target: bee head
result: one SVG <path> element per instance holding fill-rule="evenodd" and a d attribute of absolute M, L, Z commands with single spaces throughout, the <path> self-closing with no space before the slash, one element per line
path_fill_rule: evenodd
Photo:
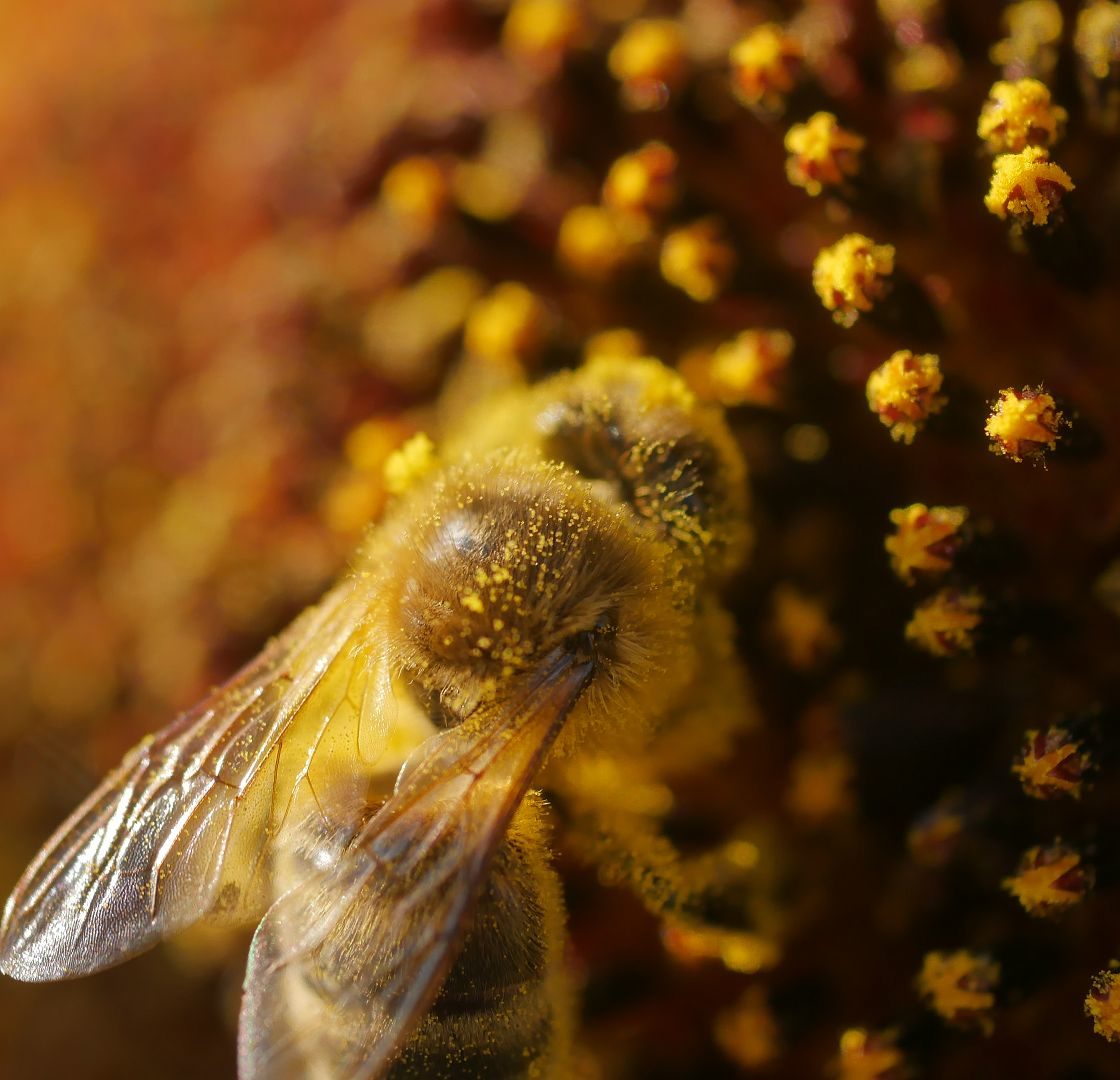
<path fill-rule="evenodd" d="M 679 376 L 655 360 L 615 359 L 592 360 L 576 372 L 560 375 L 537 388 L 541 404 L 535 422 L 542 439 L 544 456 L 562 463 L 599 486 L 606 497 L 624 503 L 643 522 L 704 568 L 704 573 L 720 577 L 738 565 L 746 546 L 746 474 L 742 457 L 718 409 L 701 404 Z"/>
<path fill-rule="evenodd" d="M 482 702 L 497 699 L 540 675 L 542 666 L 563 655 L 592 665 L 591 681 L 575 713 L 600 722 L 659 712 L 689 671 L 686 629 L 694 600 L 692 587 L 673 548 L 637 527 L 628 513 L 605 505 L 563 467 L 503 452 L 448 471 L 424 496 L 426 511 L 421 528 L 410 535 L 396 599 L 403 671 L 441 725 L 463 721 Z"/>

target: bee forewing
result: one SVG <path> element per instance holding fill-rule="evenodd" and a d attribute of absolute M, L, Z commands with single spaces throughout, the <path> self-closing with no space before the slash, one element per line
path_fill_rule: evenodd
<path fill-rule="evenodd" d="M 268 843 L 274 837 L 321 744 L 371 749 L 377 742 L 377 718 L 361 717 L 367 682 L 378 674 L 360 627 L 369 601 L 358 579 L 347 579 L 296 621 L 232 679 L 161 732 L 141 742 L 47 842 L 9 897 L 0 926 L 0 971 L 26 981 L 47 981 L 84 975 L 120 962 L 207 915 L 246 920 L 260 913 L 267 899 L 260 872 Z"/>
<path fill-rule="evenodd" d="M 590 664 L 566 660 L 552 667 L 526 698 L 429 739 L 408 766 L 395 792 L 331 866 L 293 888 L 270 908 L 255 935 L 248 966 L 239 1031 L 239 1076 L 244 1080 L 320 1075 L 356 1080 L 381 1076 L 439 989 L 457 953 L 471 911 L 503 835 L 566 716 L 589 680 Z"/>

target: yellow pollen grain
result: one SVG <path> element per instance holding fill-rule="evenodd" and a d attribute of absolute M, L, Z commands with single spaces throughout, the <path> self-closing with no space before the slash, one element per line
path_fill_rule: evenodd
<path fill-rule="evenodd" d="M 425 433 L 421 432 L 412 436 L 397 450 L 390 455 L 384 464 L 384 479 L 387 490 L 394 495 L 403 494 L 436 468 L 438 460 L 434 443 Z"/>
<path fill-rule="evenodd" d="M 979 117 L 977 132 L 992 152 L 999 153 L 1019 153 L 1028 146 L 1049 147 L 1057 140 L 1068 115 L 1064 109 L 1053 104 L 1048 87 L 1038 79 L 1025 78 L 1012 81 L 998 81 L 993 84 Z"/>
<path fill-rule="evenodd" d="M 603 281 L 613 276 L 634 257 L 640 243 L 646 238 L 648 230 L 644 223 L 632 215 L 623 215 L 608 208 L 590 205 L 581 205 L 573 208 L 565 215 L 557 235 L 556 248 L 557 258 L 567 269 L 580 276 L 595 281 Z"/>
<path fill-rule="evenodd" d="M 814 261 L 812 276 L 814 288 L 826 309 L 833 312 L 835 321 L 845 326 L 852 326 L 861 312 L 869 312 L 886 291 L 886 279 L 894 270 L 895 250 L 892 245 L 879 245 L 865 235 L 852 233 L 846 235 L 834 244 L 821 249 Z"/>
<path fill-rule="evenodd" d="M 959 533 L 968 517 L 968 510 L 963 507 L 928 506 L 920 503 L 892 510 L 888 518 L 897 530 L 886 538 L 884 546 L 890 556 L 892 569 L 901 580 L 912 585 L 917 572 L 936 574 L 945 573 L 952 565 L 950 551 L 945 549 L 944 542 Z"/>
<path fill-rule="evenodd" d="M 1040 457 L 1043 452 L 1055 449 L 1062 428 L 1066 422 L 1053 397 L 1041 387 L 1018 390 L 1012 388 L 1002 389 L 985 424 L 985 433 L 991 441 L 991 450 L 1018 462 L 1030 458 Z"/>
<path fill-rule="evenodd" d="M 948 657 L 971 651 L 975 643 L 976 632 L 982 622 L 983 596 L 976 590 L 961 591 L 952 589 L 944 589 L 917 606 L 905 630 L 905 638 L 933 656 Z"/>
<path fill-rule="evenodd" d="M 677 154 L 663 142 L 650 142 L 636 151 L 619 157 L 611 166 L 602 188 L 602 200 L 605 205 L 624 213 L 656 214 L 668 209 L 677 197 L 676 171 L 678 162 Z"/>
<path fill-rule="evenodd" d="M 687 56 L 683 31 L 680 23 L 670 19 L 639 19 L 629 23 L 608 54 L 608 67 L 611 74 L 622 84 L 627 104 L 636 109 L 660 109 L 667 103 L 667 92 L 680 85 L 687 72 Z"/>
<path fill-rule="evenodd" d="M 403 159 L 394 165 L 383 177 L 380 194 L 382 202 L 394 216 L 424 228 L 432 228 L 448 203 L 449 185 L 444 171 L 436 161 L 424 156 L 416 156 Z"/>
<path fill-rule="evenodd" d="M 1076 852 L 1070 850 L 1055 852 L 1053 857 L 1047 858 L 1043 848 L 1035 846 L 1026 853 L 1016 874 L 1003 880 L 1003 887 L 1015 897 L 1027 912 L 1033 915 L 1049 915 L 1069 907 L 1081 899 L 1082 893 L 1078 888 L 1062 887 L 1060 880 L 1080 865 L 1082 857 Z"/>
<path fill-rule="evenodd" d="M 696 352 L 681 361 L 681 373 L 700 396 L 727 406 L 749 404 L 774 407 L 779 401 L 780 388 L 794 345 L 793 337 L 785 330 L 749 330 L 741 332 L 735 339 L 720 345 L 711 353 Z"/>
<path fill-rule="evenodd" d="M 577 0 L 515 0 L 509 9 L 502 31 L 502 46 L 512 54 L 534 59 L 543 55 L 562 53 L 578 41 L 584 30 L 584 18 Z"/>
<path fill-rule="evenodd" d="M 359 423 L 346 434 L 344 451 L 349 462 L 354 469 L 367 474 L 383 476 L 384 465 L 393 452 L 399 448 L 407 437 L 407 430 L 398 420 L 385 417 L 377 417 Z"/>
<path fill-rule="evenodd" d="M 718 1015 L 714 1027 L 714 1036 L 723 1053 L 743 1069 L 749 1071 L 761 1069 L 772 1063 L 779 1056 L 781 1039 L 779 1027 L 765 1000 L 765 990 L 760 986 L 751 986 L 733 1006 Z"/>
<path fill-rule="evenodd" d="M 894 54 L 890 61 L 890 79 L 895 89 L 903 93 L 913 94 L 945 91 L 957 81 L 961 70 L 961 57 L 955 48 L 930 41 L 926 41 Z"/>
<path fill-rule="evenodd" d="M 1106 0 L 1095 0 L 1085 5 L 1079 13 L 1074 38 L 1074 48 L 1088 72 L 1096 79 L 1106 79 L 1120 60 L 1120 4 Z"/>
<path fill-rule="evenodd" d="M 733 46 L 730 52 L 731 76 L 734 91 L 744 104 L 772 109 L 780 107 L 784 98 L 792 89 L 803 59 L 803 52 L 799 43 L 778 24 L 766 23 L 752 29 Z"/>
<path fill-rule="evenodd" d="M 837 1068 L 838 1080 L 877 1080 L 881 1077 L 904 1075 L 905 1058 L 889 1036 L 873 1033 L 865 1029 L 853 1028 L 842 1033 L 840 1041 L 840 1052 Z"/>
<path fill-rule="evenodd" d="M 1120 976 L 1115 972 L 1100 972 L 1092 979 L 1090 992 L 1085 999 L 1085 1012 L 1093 1022 L 1095 1032 L 1111 1042 L 1120 1041 Z"/>
<path fill-rule="evenodd" d="M 1053 68 L 1056 58 L 1056 48 L 1063 32 L 1063 18 L 1060 6 L 1055 0 L 1022 0 L 1007 6 L 1003 13 L 1003 22 L 1008 32 L 1007 37 L 995 43 L 990 50 L 991 60 L 1005 69 L 1020 74 L 1046 72 Z"/>
<path fill-rule="evenodd" d="M 1022 759 L 1013 765 L 1012 771 L 1020 780 L 1026 793 L 1036 798 L 1046 798 L 1058 793 L 1068 794 L 1074 798 L 1080 798 L 1082 788 L 1081 773 L 1088 763 L 1087 755 L 1083 754 L 1079 743 L 1072 741 L 1059 744 L 1054 749 L 1038 754 L 1034 753 L 1034 743 L 1040 732 L 1029 730 L 1026 734 L 1028 750 Z M 1072 763 L 1074 778 L 1063 777 L 1059 772 L 1065 762 L 1076 755 L 1079 761 Z M 1058 730 L 1059 737 L 1065 737 L 1065 733 Z"/>
<path fill-rule="evenodd" d="M 502 282 L 474 304 L 469 311 L 464 329 L 464 344 L 468 352 L 481 358 L 500 362 L 509 360 L 522 361 L 536 351 L 543 339 L 546 310 L 542 301 L 530 290 L 519 282 Z"/>
<path fill-rule="evenodd" d="M 721 293 L 737 261 L 736 253 L 724 236 L 722 224 L 714 218 L 705 218 L 670 232 L 663 241 L 659 260 L 662 277 L 698 303 L 710 302 Z"/>
<path fill-rule="evenodd" d="M 950 1023 L 978 1026 L 983 1033 L 990 1034 L 994 1024 L 988 1014 L 996 1002 L 993 990 L 999 979 L 1000 966 L 986 957 L 975 955 L 964 950 L 959 950 L 953 953 L 931 952 L 925 956 L 918 982 L 920 991 L 935 1011 Z"/>
<path fill-rule="evenodd" d="M 1068 173 L 1050 159 L 1046 149 L 1031 146 L 1015 154 L 1003 154 L 995 159 L 990 189 L 984 201 L 987 209 L 1002 220 L 1010 216 L 1020 222 L 1038 225 L 1046 224 L 1064 194 L 1074 190 L 1075 185 Z"/>
<path fill-rule="evenodd" d="M 943 380 L 938 357 L 933 354 L 916 355 L 908 350 L 898 350 L 868 377 L 866 388 L 866 394 L 869 407 L 890 430 L 892 439 L 910 444 L 927 419 L 941 410 L 947 399 L 939 393 Z"/>
<path fill-rule="evenodd" d="M 810 196 L 817 196 L 828 186 L 836 186 L 859 171 L 859 154 L 866 144 L 863 138 L 841 127 L 833 113 L 821 111 L 813 115 L 806 123 L 793 125 L 786 134 L 784 142 L 789 156 L 786 163 L 786 174 L 791 183 L 804 189 Z"/>
<path fill-rule="evenodd" d="M 639 357 L 646 354 L 645 344 L 642 338 L 635 330 L 625 327 L 621 327 L 602 331 L 588 339 L 584 347 L 584 362 L 592 362 L 599 359 L 627 359 Z"/>

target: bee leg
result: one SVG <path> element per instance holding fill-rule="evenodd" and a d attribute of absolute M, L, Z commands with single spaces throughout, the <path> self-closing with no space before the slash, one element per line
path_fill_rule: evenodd
<path fill-rule="evenodd" d="M 580 812 L 570 819 L 569 830 L 576 851 L 596 867 L 603 884 L 628 886 L 651 913 L 672 923 L 703 930 L 737 933 L 756 932 L 767 919 L 763 918 L 760 889 L 756 873 L 757 849 L 738 840 L 698 856 L 684 857 L 664 834 L 662 822 L 654 816 L 606 811 L 597 813 Z"/>

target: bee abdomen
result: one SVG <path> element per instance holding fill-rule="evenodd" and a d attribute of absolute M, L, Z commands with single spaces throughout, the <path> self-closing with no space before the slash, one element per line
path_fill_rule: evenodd
<path fill-rule="evenodd" d="M 557 879 L 539 846 L 508 839 L 500 850 L 460 953 L 441 990 L 388 1074 L 391 1080 L 440 1080 L 467 1077 L 494 1080 L 553 1077 L 566 1048 L 568 1002 L 560 969 L 561 914 Z"/>

